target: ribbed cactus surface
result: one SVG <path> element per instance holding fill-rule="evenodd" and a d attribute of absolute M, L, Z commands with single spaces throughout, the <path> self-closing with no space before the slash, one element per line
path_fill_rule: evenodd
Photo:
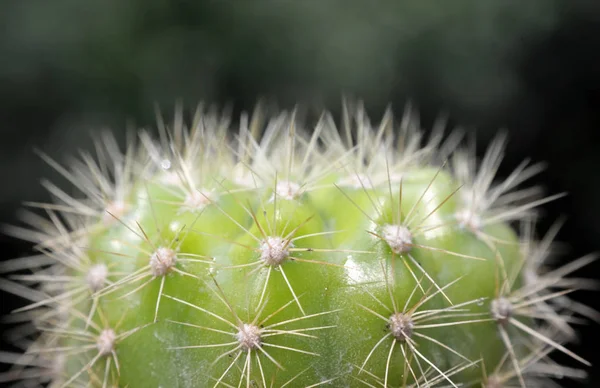
<path fill-rule="evenodd" d="M 540 242 L 534 238 L 535 207 L 557 197 L 542 197 L 537 187 L 522 187 L 541 167 L 524 163 L 503 181 L 495 180 L 505 141 L 498 137 L 479 162 L 455 133 L 445 138 L 439 130 L 426 138 L 408 113 L 396 124 L 388 112 L 377 125 L 371 125 L 361 108 L 343 114 L 341 131 L 327 113 L 311 128 L 301 128 L 292 112 L 261 121 L 261 115 L 242 116 L 238 130 L 231 131 L 229 119 L 199 110 L 187 127 L 178 113 L 173 127 L 160 126 L 158 140 L 144 132 L 122 152 L 110 135 L 99 139 L 95 156 L 85 153 L 65 167 L 46 156 L 42 156 L 77 188 L 76 192 L 43 182 L 56 200 L 51 204 L 29 204 L 45 214 L 25 213 L 26 227 L 10 227 L 7 232 L 35 243 L 40 255 L 7 262 L 2 268 L 7 274 L 1 285 L 32 301 L 14 315 L 34 324 L 39 333 L 3 379 L 20 379 L 20 384 L 49 382 L 51 387 L 336 387 L 547 386 L 556 375 L 580 377 L 584 372 L 553 364 L 547 355 L 557 350 L 584 364 L 589 364 L 563 346 L 576 335 L 570 324 L 596 315 L 571 301 L 567 294 L 583 282 L 572 281 L 566 276 L 594 259 L 585 257 L 553 270 L 544 270 L 556 229 Z"/>

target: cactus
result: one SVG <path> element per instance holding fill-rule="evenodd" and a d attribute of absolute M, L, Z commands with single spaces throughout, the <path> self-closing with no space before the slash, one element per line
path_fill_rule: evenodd
<path fill-rule="evenodd" d="M 567 293 L 593 284 L 568 275 L 595 259 L 589 255 L 560 267 L 546 269 L 559 223 L 542 239 L 535 238 L 536 207 L 561 196 L 544 196 L 538 187 L 521 187 L 541 170 L 541 165 L 522 164 L 504 180 L 495 181 L 506 139 L 498 136 L 478 163 L 472 148 L 463 147 L 459 131 L 445 137 L 440 126 L 426 139 L 410 108 L 396 126 L 389 110 L 377 125 L 371 125 L 362 107 L 344 109 L 342 132 L 329 114 L 323 114 L 312 130 L 302 129 L 294 113 L 283 113 L 264 121 L 264 114 L 242 115 L 237 132 L 230 131 L 229 117 L 199 110 L 187 127 L 179 110 L 171 129 L 160 122 L 158 139 L 143 131 L 122 153 L 113 137 L 105 133 L 96 144 L 96 157 L 84 152 L 66 168 L 45 155 L 41 156 L 77 189 L 72 194 L 45 180 L 44 184 L 56 201 L 52 203 L 28 203 L 44 213 L 24 212 L 25 225 L 6 228 L 9 234 L 33 242 L 40 254 L 3 263 L 1 287 L 31 301 L 13 314 L 13 321 L 25 323 L 13 336 L 16 344 L 27 348 L 22 354 L 4 355 L 13 365 L 0 379 L 21 384 L 46 384 L 51 387 L 334 387 L 549 386 L 557 376 L 581 378 L 585 371 L 555 364 L 548 355 L 560 351 L 584 366 L 590 363 L 564 346 L 577 336 L 572 323 L 598 318 L 596 313 L 570 299 Z"/>

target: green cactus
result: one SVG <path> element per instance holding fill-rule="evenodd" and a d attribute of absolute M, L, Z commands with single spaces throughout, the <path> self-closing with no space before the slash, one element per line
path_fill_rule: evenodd
<path fill-rule="evenodd" d="M 373 127 L 360 107 L 344 113 L 341 133 L 328 113 L 311 130 L 300 129 L 294 114 L 282 114 L 262 122 L 262 115 L 242 116 L 238 132 L 229 131 L 229 118 L 198 111 L 189 127 L 184 125 L 180 111 L 171 129 L 160 126 L 159 140 L 144 132 L 122 152 L 111 135 L 98 140 L 96 157 L 86 153 L 65 168 L 45 155 L 44 159 L 77 188 L 74 194 L 44 181 L 55 200 L 52 204 L 29 203 L 46 215 L 28 212 L 23 219 L 29 226 L 7 228 L 8 233 L 35 243 L 40 255 L 8 261 L 2 267 L 2 287 L 32 301 L 14 313 L 15 319 L 34 325 L 37 334 L 22 355 L 12 355 L 13 368 L 0 379 L 67 387 L 333 387 L 546 386 L 554 376 L 583 377 L 584 371 L 550 364 L 549 352 L 559 350 L 584 365 L 590 364 L 563 346 L 576 335 L 570 323 L 597 315 L 566 297 L 574 288 L 590 284 L 566 277 L 595 258 L 590 255 L 550 271 L 543 272 L 557 228 L 540 241 L 534 238 L 536 207 L 559 196 L 544 197 L 537 187 L 520 187 L 542 169 L 539 165 L 522 164 L 502 182 L 493 181 L 503 154 L 504 138 L 499 136 L 478 164 L 471 149 L 462 147 L 458 133 L 445 137 L 437 130 L 426 140 L 409 111 L 396 126 L 389 112 Z"/>

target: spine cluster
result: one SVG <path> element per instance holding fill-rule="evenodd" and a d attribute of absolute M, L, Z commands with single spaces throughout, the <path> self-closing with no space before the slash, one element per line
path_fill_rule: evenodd
<path fill-rule="evenodd" d="M 410 109 L 397 123 L 388 111 L 377 125 L 372 125 L 361 107 L 344 109 L 341 131 L 327 112 L 309 130 L 301 127 L 293 112 L 266 118 L 258 111 L 251 118 L 243 114 L 237 130 L 231 130 L 230 117 L 198 109 L 188 127 L 180 110 L 170 128 L 159 120 L 158 139 L 143 130 L 122 151 L 112 136 L 104 133 L 96 143 L 95 155 L 85 152 L 64 166 L 45 155 L 41 156 L 75 188 L 66 189 L 44 180 L 53 203 L 26 203 L 32 209 L 22 213 L 24 225 L 6 227 L 7 233 L 35 244 L 36 255 L 5 261 L 0 267 L 0 287 L 29 301 L 8 318 L 17 326 L 8 334 L 22 353 L 0 353 L 0 360 L 12 365 L 0 379 L 17 387 L 339 387 L 560 387 L 560 378 L 583 378 L 589 362 L 566 347 L 577 335 L 573 324 L 599 320 L 599 314 L 568 296 L 575 290 L 595 287 L 594 282 L 571 275 L 595 259 L 592 254 L 559 266 L 550 266 L 559 223 L 540 239 L 534 234 L 538 207 L 561 196 L 544 196 L 539 187 L 525 185 L 543 167 L 524 162 L 503 180 L 496 179 L 505 144 L 503 136 L 494 141 L 480 161 L 475 156 L 475 150 L 464 146 L 459 131 L 446 136 L 438 125 L 427 139 Z M 584 368 L 557 365 L 549 356 L 561 352 Z"/>

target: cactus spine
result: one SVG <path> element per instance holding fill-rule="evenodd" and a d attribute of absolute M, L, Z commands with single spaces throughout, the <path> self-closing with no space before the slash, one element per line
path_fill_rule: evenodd
<path fill-rule="evenodd" d="M 437 130 L 426 140 L 409 111 L 396 126 L 389 112 L 373 127 L 360 107 L 351 115 L 346 108 L 341 132 L 326 113 L 310 131 L 300 128 L 294 114 L 281 114 L 263 123 L 260 114 L 242 117 L 238 130 L 232 136 L 228 118 L 198 111 L 189 127 L 184 125 L 180 111 L 172 128 L 161 126 L 158 140 L 144 132 L 122 152 L 109 134 L 98 140 L 96 157 L 86 153 L 65 168 L 45 155 L 46 160 L 79 190 L 73 195 L 49 182 L 43 182 L 56 200 L 51 204 L 29 204 L 46 214 L 25 213 L 26 227 L 9 227 L 8 233 L 35 243 L 40 255 L 9 261 L 2 267 L 4 287 L 32 301 L 14 315 L 34 324 L 39 333 L 23 354 L 13 356 L 14 367 L 1 379 L 45 383 L 53 387 L 302 387 L 333 386 L 338 387 L 547 386 L 557 374 L 581 378 L 583 371 L 553 365 L 547 355 L 557 350 L 584 364 L 589 363 L 563 346 L 576 335 L 571 322 L 596 316 L 566 296 L 578 285 L 567 276 L 595 258 L 586 256 L 563 267 L 542 272 L 557 228 L 539 242 L 532 233 L 538 206 L 559 196 L 543 197 L 537 187 L 520 187 L 541 170 L 539 165 L 522 164 L 502 182 L 493 181 L 503 154 L 504 138 L 496 139 L 479 164 L 456 133 L 446 138 Z"/>

